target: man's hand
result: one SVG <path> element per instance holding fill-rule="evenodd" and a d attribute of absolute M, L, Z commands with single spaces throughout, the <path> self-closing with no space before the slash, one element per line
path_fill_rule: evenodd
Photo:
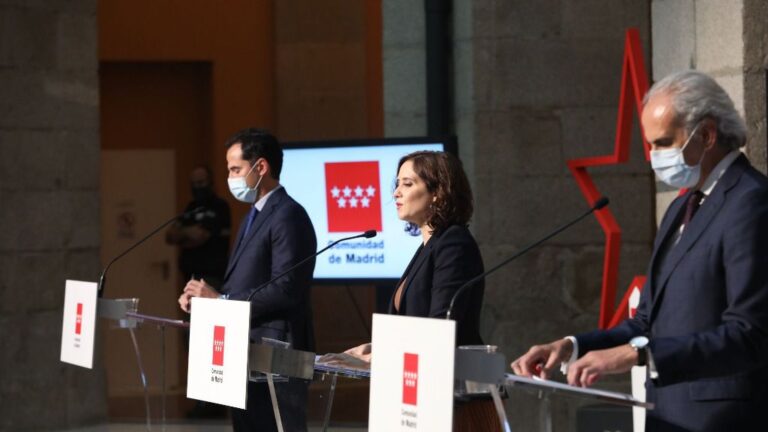
<path fill-rule="evenodd" d="M 633 366 L 637 364 L 637 352 L 629 345 L 622 345 L 617 347 L 603 350 L 591 351 L 569 366 L 568 371 L 568 383 L 575 386 L 586 387 L 593 385 L 603 375 L 624 373 L 630 371 Z"/>
<path fill-rule="evenodd" d="M 370 370 L 370 361 L 361 359 L 358 357 L 345 353 L 330 353 L 322 356 L 316 361 L 320 364 L 323 364 L 359 370 Z"/>
<path fill-rule="evenodd" d="M 179 298 L 178 301 L 182 310 L 189 313 L 190 301 L 192 297 L 215 298 L 219 298 L 219 293 L 211 286 L 206 283 L 202 279 L 199 281 L 192 279 L 186 285 L 182 294 Z"/>
<path fill-rule="evenodd" d="M 366 343 L 347 350 L 343 353 L 350 355 L 366 362 L 370 363 L 371 359 L 372 351 L 372 343 Z"/>
<path fill-rule="evenodd" d="M 512 362 L 511 366 L 515 374 L 522 376 L 529 377 L 537 375 L 542 378 L 547 379 L 549 372 L 562 362 L 568 361 L 573 351 L 573 346 L 570 340 L 566 339 L 561 339 L 544 345 L 536 345 L 530 348 L 527 353 Z"/>
<path fill-rule="evenodd" d="M 191 298 L 188 294 L 184 293 L 182 293 L 178 300 L 180 307 L 184 312 L 189 313 L 190 313 L 190 309 L 191 303 L 190 305 Z"/>

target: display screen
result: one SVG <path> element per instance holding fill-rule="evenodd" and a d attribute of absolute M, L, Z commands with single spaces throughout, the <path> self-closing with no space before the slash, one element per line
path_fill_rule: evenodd
<path fill-rule="evenodd" d="M 315 281 L 333 283 L 368 282 L 387 282 L 399 279 L 422 240 L 420 235 L 414 236 L 406 232 L 406 223 L 398 219 L 393 196 L 398 161 L 405 155 L 420 150 L 443 151 L 455 151 L 455 142 L 415 138 L 411 139 L 389 139 L 358 141 L 322 141 L 284 144 L 284 161 L 280 181 L 290 195 L 306 209 L 313 223 L 320 249 L 341 238 L 372 230 L 378 232 L 374 238 L 362 238 L 340 243 L 317 257 L 314 275 Z"/>

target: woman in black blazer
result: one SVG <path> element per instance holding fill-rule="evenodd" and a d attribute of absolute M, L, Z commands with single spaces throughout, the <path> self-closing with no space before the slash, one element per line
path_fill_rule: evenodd
<path fill-rule="evenodd" d="M 459 162 L 451 156 L 458 172 L 453 174 L 460 187 L 454 187 L 451 196 L 439 199 L 445 203 L 441 206 L 434 200 L 427 215 L 432 217 L 418 226 L 424 241 L 417 250 L 405 271 L 390 302 L 388 313 L 407 316 L 445 318 L 452 297 L 465 282 L 484 272 L 482 257 L 478 247 L 466 224 L 472 212 L 472 196 Z M 480 280 L 457 298 L 452 315 L 457 323 L 456 345 L 475 345 L 484 343 L 479 334 L 479 322 L 483 296 L 484 283 Z M 407 178 L 395 192 L 399 216 L 415 226 L 420 219 L 412 216 L 411 209 L 419 205 L 418 201 L 409 209 L 409 200 L 419 192 L 410 190 L 417 185 L 408 186 Z M 409 160 L 402 164 L 400 172 L 405 174 L 410 172 Z M 419 176 L 430 177 L 427 170 Z M 416 162 L 426 155 L 416 155 Z M 441 185 L 438 179 L 436 189 L 440 191 Z M 437 200 L 437 193 L 431 196 Z M 449 161 L 449 156 L 441 156 Z M 461 208 L 460 212 L 453 211 Z"/>
<path fill-rule="evenodd" d="M 407 222 L 407 231 L 421 235 L 422 241 L 405 271 L 390 302 L 389 313 L 417 317 L 445 318 L 451 299 L 462 285 L 484 271 L 482 258 L 478 247 L 467 226 L 473 212 L 473 196 L 460 160 L 448 153 L 420 151 L 405 156 L 399 161 L 396 188 L 393 194 L 399 218 Z M 484 283 L 480 281 L 457 297 L 452 315 L 457 324 L 456 345 L 476 345 L 484 343 L 479 334 L 479 323 L 483 297 Z M 454 432 L 497 431 L 501 428 L 492 401 L 487 398 L 456 402 L 454 410 Z M 371 344 L 367 343 L 344 352 L 368 363 L 371 358 Z"/>
<path fill-rule="evenodd" d="M 421 235 L 422 242 L 405 271 L 390 302 L 389 313 L 408 316 L 444 318 L 452 298 L 460 286 L 484 271 L 482 259 L 479 249 L 467 226 L 473 212 L 473 200 L 472 193 L 461 163 L 455 156 L 445 152 L 419 151 L 405 156 L 399 161 L 396 187 L 393 195 L 399 218 L 407 222 L 407 231 Z M 457 298 L 452 315 L 457 323 L 456 345 L 474 345 L 483 343 L 479 333 L 479 324 L 484 285 L 481 280 Z M 366 361 L 370 361 L 371 344 L 363 344 L 345 352 Z"/>
<path fill-rule="evenodd" d="M 407 230 L 421 235 L 422 241 L 405 271 L 390 302 L 389 313 L 407 316 L 445 318 L 451 299 L 462 285 L 484 271 L 482 258 L 476 242 L 467 227 L 473 212 L 473 197 L 466 175 L 459 159 L 449 153 L 421 151 L 407 155 L 399 161 L 396 188 L 393 194 L 399 218 L 407 222 Z M 456 345 L 476 345 L 484 343 L 479 334 L 479 326 L 484 284 L 480 281 L 457 297 L 452 314 L 457 323 Z M 454 403 L 454 431 L 498 431 L 500 427 L 492 401 L 487 398 Z M 371 344 L 367 343 L 345 352 L 369 363 L 371 356 Z"/>

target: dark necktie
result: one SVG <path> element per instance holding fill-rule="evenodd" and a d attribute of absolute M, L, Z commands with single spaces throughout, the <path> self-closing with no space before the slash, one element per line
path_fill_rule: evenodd
<path fill-rule="evenodd" d="M 704 195 L 702 192 L 697 190 L 690 195 L 687 201 L 685 213 L 682 222 L 682 226 L 687 226 L 693 218 L 701 205 L 701 201 Z"/>
<path fill-rule="evenodd" d="M 246 236 L 251 228 L 254 221 L 259 212 L 259 210 L 254 206 L 253 205 L 249 213 L 244 233 L 244 237 Z"/>

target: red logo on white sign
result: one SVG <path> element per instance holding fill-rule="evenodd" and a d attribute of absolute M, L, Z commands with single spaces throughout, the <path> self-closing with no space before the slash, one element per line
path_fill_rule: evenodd
<path fill-rule="evenodd" d="M 225 335 L 225 326 L 214 326 L 213 345 L 213 357 L 212 364 L 218 366 L 224 366 L 224 357 Z"/>
<path fill-rule="evenodd" d="M 628 304 L 629 310 L 629 317 L 633 318 L 635 317 L 640 300 L 640 291 L 639 287 L 634 287 L 630 296 Z"/>
<path fill-rule="evenodd" d="M 337 162 L 325 164 L 326 195 L 329 232 L 352 232 L 373 229 L 380 232 L 382 227 L 381 214 L 381 192 L 379 182 L 379 161 L 363 161 L 361 162 Z"/>
<path fill-rule="evenodd" d="M 77 303 L 76 313 L 75 332 L 78 335 L 80 335 L 82 330 L 82 322 L 83 304 L 81 303 Z"/>
<path fill-rule="evenodd" d="M 418 375 L 418 354 L 404 353 L 403 382 L 403 404 L 417 406 Z"/>

